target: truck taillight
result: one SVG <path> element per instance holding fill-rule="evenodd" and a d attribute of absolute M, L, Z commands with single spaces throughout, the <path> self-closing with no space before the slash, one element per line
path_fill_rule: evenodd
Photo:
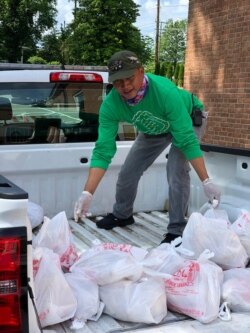
<path fill-rule="evenodd" d="M 0 234 L 0 333 L 27 333 L 25 320 L 28 320 L 27 313 L 28 313 L 27 304 L 27 243 L 26 228 L 22 227 L 15 228 L 9 228 L 4 231 L 5 235 Z"/>
<path fill-rule="evenodd" d="M 50 82 L 89 82 L 102 83 L 103 81 L 102 76 L 96 73 L 90 73 L 70 72 L 52 72 L 50 75 Z"/>

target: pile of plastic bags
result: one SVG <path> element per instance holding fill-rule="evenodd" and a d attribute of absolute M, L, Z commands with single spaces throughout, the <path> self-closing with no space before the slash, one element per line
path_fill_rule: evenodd
<path fill-rule="evenodd" d="M 42 327 L 72 319 L 71 328 L 76 329 L 83 327 L 87 320 L 98 320 L 101 314 L 105 313 L 119 320 L 149 324 L 153 323 L 158 324 L 166 317 L 168 310 L 177 312 L 198 320 L 202 323 L 208 323 L 218 318 L 230 320 L 230 311 L 250 311 L 250 290 L 249 286 L 250 268 L 246 268 L 250 255 L 250 213 L 242 209 L 237 219 L 233 223 L 229 222 L 226 212 L 218 209 L 208 209 L 204 215 L 200 213 L 194 213 L 190 216 L 182 238 L 175 240 L 170 244 L 164 244 L 147 250 L 127 244 L 102 243 L 98 242 L 78 256 L 65 212 L 61 212 L 52 219 L 45 218 L 42 226 L 34 240 L 33 262 L 36 304 Z"/>

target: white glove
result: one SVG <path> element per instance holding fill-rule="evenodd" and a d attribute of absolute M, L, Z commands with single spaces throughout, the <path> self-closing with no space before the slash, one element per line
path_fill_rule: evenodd
<path fill-rule="evenodd" d="M 74 211 L 74 218 L 77 223 L 78 221 L 78 220 L 84 217 L 88 214 L 89 207 L 93 196 L 92 195 L 92 194 L 87 191 L 83 191 L 79 197 L 75 204 Z"/>
<path fill-rule="evenodd" d="M 213 206 L 213 208 L 215 208 L 219 205 L 220 201 L 221 191 L 220 193 L 219 187 L 218 189 L 216 185 L 214 185 L 211 179 L 208 178 L 202 182 L 205 195 L 206 195 L 209 200 L 209 201 Z"/>

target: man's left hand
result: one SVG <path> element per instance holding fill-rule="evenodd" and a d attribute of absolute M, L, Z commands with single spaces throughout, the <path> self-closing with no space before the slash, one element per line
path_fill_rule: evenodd
<path fill-rule="evenodd" d="M 213 206 L 214 208 L 218 207 L 218 206 L 220 202 L 221 192 L 219 188 L 212 182 L 212 180 L 208 178 L 202 182 L 205 195 L 206 195 L 209 200 L 209 201 Z"/>

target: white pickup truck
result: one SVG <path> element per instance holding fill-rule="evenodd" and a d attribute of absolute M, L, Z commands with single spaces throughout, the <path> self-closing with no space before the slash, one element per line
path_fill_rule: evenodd
<path fill-rule="evenodd" d="M 20 70 L 0 71 L 0 246 L 0 333 L 33 333 L 76 332 L 70 329 L 70 320 L 41 330 L 38 325 L 30 291 L 34 290 L 32 270 L 32 232 L 27 213 L 28 201 L 32 201 L 43 207 L 45 215 L 51 218 L 61 211 L 65 210 L 78 252 L 82 252 L 90 247 L 93 240 L 98 239 L 102 242 L 127 243 L 144 248 L 158 246 L 167 228 L 168 187 L 166 179 L 166 161 L 168 157 L 168 150 L 164 151 L 141 178 L 134 208 L 135 225 L 122 228 L 116 228 L 111 231 L 98 229 L 94 222 L 96 218 L 112 211 L 115 194 L 115 184 L 119 170 L 133 142 L 136 132 L 134 128 L 127 124 L 121 124 L 117 139 L 117 152 L 110 167 L 95 194 L 91 207 L 92 217 L 86 218 L 80 223 L 73 222 L 73 207 L 87 177 L 89 162 L 97 132 L 99 105 L 111 87 L 107 84 L 107 75 L 106 71 L 86 70 Z M 222 205 L 250 209 L 250 151 L 203 145 L 204 155 L 209 173 L 222 190 Z M 97 322 L 89 321 L 77 333 L 98 333 L 133 332 L 161 333 L 178 332 L 182 333 L 205 332 L 213 333 L 234 332 L 248 333 L 250 329 L 250 313 L 233 313 L 231 321 L 225 322 L 218 319 L 206 325 L 187 317 L 174 314 L 170 314 L 164 322 L 158 325 L 144 325 L 120 321 L 103 314 Z M 200 209 L 206 200 L 196 174 L 191 170 L 191 194 L 189 206 L 189 214 Z"/>

